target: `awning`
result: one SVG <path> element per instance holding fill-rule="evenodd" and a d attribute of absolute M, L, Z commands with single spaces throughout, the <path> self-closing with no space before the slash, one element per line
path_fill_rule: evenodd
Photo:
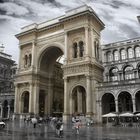
<path fill-rule="evenodd" d="M 117 117 L 119 115 L 114 113 L 109 113 L 101 116 L 104 117 Z"/>
<path fill-rule="evenodd" d="M 123 113 L 118 116 L 122 117 L 133 117 L 135 115 L 133 113 L 125 112 L 127 113 Z"/>
<path fill-rule="evenodd" d="M 136 113 L 138 114 L 135 114 L 135 116 L 140 116 L 140 113 Z"/>

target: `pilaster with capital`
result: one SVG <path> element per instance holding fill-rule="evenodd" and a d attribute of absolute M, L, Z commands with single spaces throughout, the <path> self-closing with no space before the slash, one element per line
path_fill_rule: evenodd
<path fill-rule="evenodd" d="M 67 34 L 69 33 L 65 32 L 65 48 L 64 52 L 65 56 L 65 61 L 64 59 L 65 64 L 67 64 L 68 54 L 68 35 Z"/>
<path fill-rule="evenodd" d="M 115 99 L 115 108 L 116 112 L 120 111 L 118 109 L 118 101 L 119 100 Z"/>
<path fill-rule="evenodd" d="M 136 112 L 136 103 L 135 98 L 136 97 L 132 98 L 133 108 L 133 112 Z"/>
<path fill-rule="evenodd" d="M 19 101 L 18 98 L 19 100 L 18 95 L 19 97 L 18 92 L 18 84 L 15 84 L 15 96 L 14 109 L 14 113 L 19 113 L 19 106 L 18 103 Z"/>
<path fill-rule="evenodd" d="M 35 83 L 34 88 L 34 94 L 33 92 L 34 96 L 34 105 L 33 103 L 34 108 L 32 109 L 34 109 L 34 113 L 37 114 L 39 113 L 39 83 Z"/>
<path fill-rule="evenodd" d="M 35 42 L 32 42 L 32 58 L 31 62 L 32 68 L 34 66 L 35 56 Z"/>
<path fill-rule="evenodd" d="M 89 75 L 86 75 L 86 89 L 87 87 L 86 93 L 87 91 L 86 96 L 86 113 L 87 115 L 91 115 L 92 113 L 92 104 L 91 106 L 92 102 L 91 89 L 91 79 Z"/>
<path fill-rule="evenodd" d="M 30 89 L 29 87 L 30 91 L 29 96 L 30 94 L 29 99 L 29 113 L 32 113 L 33 111 L 33 93 L 34 83 L 31 82 L 29 85 L 30 85 Z"/>
<path fill-rule="evenodd" d="M 68 86 L 68 78 L 66 77 L 64 77 L 64 110 L 63 119 L 65 123 L 69 122 L 70 118 L 70 109 L 69 111 L 70 107 L 70 102 L 68 94 L 68 88 L 67 90 Z"/>
<path fill-rule="evenodd" d="M 0 115 L 1 119 L 3 116 L 3 107 L 1 103 L 0 107 L 1 109 Z"/>
<path fill-rule="evenodd" d="M 87 27 L 85 27 L 85 56 L 88 61 L 89 59 L 89 28 Z"/>
<path fill-rule="evenodd" d="M 8 116 L 6 117 L 10 118 L 10 105 L 8 105 Z"/>

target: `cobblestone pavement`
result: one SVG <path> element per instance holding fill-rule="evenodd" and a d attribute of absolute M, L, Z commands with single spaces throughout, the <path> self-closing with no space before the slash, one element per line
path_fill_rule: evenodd
<path fill-rule="evenodd" d="M 53 125 L 45 125 L 47 124 L 37 125 L 36 129 L 35 127 L 34 129 L 32 124 L 27 124 L 23 122 L 6 122 L 6 126 L 4 129 L 0 129 L 0 140 L 56 140 L 60 139 L 69 140 L 140 140 L 140 128 L 128 127 L 102 127 L 96 126 L 88 127 L 83 126 L 80 130 L 80 134 L 78 136 L 75 132 L 75 130 L 70 127 L 68 128 L 64 127 L 64 134 L 63 138 L 59 138 L 56 134 Z"/>

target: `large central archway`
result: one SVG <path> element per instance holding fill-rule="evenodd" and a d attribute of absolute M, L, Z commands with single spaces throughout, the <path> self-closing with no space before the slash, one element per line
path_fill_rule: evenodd
<path fill-rule="evenodd" d="M 39 99 L 39 114 L 40 116 L 47 115 L 58 115 L 62 114 L 63 110 L 64 94 L 64 89 L 63 72 L 61 68 L 61 67 L 63 64 L 62 59 L 61 59 L 63 56 L 63 52 L 60 48 L 55 46 L 51 46 L 51 47 L 46 48 L 42 53 L 40 57 L 39 70 L 40 68 L 40 82 Z"/>

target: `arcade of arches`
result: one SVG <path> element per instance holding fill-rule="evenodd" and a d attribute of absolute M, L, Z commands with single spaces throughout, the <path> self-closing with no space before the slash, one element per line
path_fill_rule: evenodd
<path fill-rule="evenodd" d="M 102 114 L 106 114 L 112 112 L 116 112 L 120 113 L 125 112 L 135 112 L 140 110 L 140 102 L 139 104 L 140 96 L 140 91 L 137 91 L 135 95 L 133 97 L 132 94 L 126 91 L 122 91 L 122 93 L 121 91 L 117 97 L 113 96 L 115 95 L 111 93 L 105 93 L 102 97 L 101 101 L 102 107 Z"/>
<path fill-rule="evenodd" d="M 5 101 L 1 102 L 0 107 L 0 118 L 12 118 L 12 116 L 14 112 L 14 99 L 9 99 L 11 100 L 7 99 L 9 100 L 3 100 Z"/>

